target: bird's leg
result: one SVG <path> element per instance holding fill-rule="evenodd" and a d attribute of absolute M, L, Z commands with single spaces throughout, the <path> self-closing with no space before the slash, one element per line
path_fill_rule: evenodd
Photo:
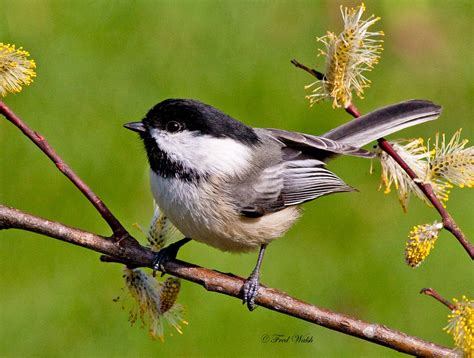
<path fill-rule="evenodd" d="M 185 238 L 171 244 L 157 252 L 153 262 L 153 275 L 154 275 L 157 270 L 163 271 L 162 276 L 164 275 L 164 264 L 169 261 L 175 259 L 180 248 L 191 240 L 190 238 Z"/>
<path fill-rule="evenodd" d="M 249 310 L 251 311 L 256 308 L 255 301 L 259 287 L 260 287 L 259 277 L 260 273 L 260 269 L 265 251 L 268 244 L 263 244 L 260 249 L 256 266 L 248 278 L 244 283 L 242 291 L 243 291 L 243 303 L 246 303 Z"/>

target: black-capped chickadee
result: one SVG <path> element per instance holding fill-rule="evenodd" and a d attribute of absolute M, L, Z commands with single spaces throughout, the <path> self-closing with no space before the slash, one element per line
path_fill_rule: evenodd
<path fill-rule="evenodd" d="M 125 127 L 139 133 L 147 153 L 150 167 L 151 187 L 155 200 L 164 213 L 186 238 L 160 251 L 157 255 L 156 267 L 162 269 L 163 262 L 175 257 L 180 246 L 193 239 L 225 251 L 236 252 L 249 252 L 260 248 L 257 264 L 243 287 L 243 299 L 251 310 L 259 287 L 259 272 L 265 248 L 271 241 L 284 235 L 300 215 L 300 204 L 328 194 L 355 190 L 326 168 L 326 160 L 342 154 L 370 158 L 374 154 L 360 147 L 382 137 L 408 127 L 437 118 L 442 108 L 425 100 L 413 100 L 385 107 L 340 126 L 320 136 L 315 136 L 276 129 L 252 128 L 234 119 L 212 106 L 190 99 L 168 99 L 154 106 L 141 122 L 126 123 Z"/>

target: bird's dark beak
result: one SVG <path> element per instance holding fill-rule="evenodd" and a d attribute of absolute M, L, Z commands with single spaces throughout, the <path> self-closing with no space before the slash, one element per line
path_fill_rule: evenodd
<path fill-rule="evenodd" d="M 146 129 L 142 122 L 132 122 L 122 125 L 126 128 L 133 131 L 140 133 L 142 133 L 146 131 Z"/>

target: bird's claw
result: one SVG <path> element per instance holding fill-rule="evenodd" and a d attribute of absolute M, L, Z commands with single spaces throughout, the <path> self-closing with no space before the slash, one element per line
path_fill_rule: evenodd
<path fill-rule="evenodd" d="M 171 260 L 175 259 L 177 254 L 177 250 L 169 250 L 169 247 L 166 247 L 157 252 L 154 259 L 153 264 L 153 276 L 157 275 L 156 274 L 156 271 L 162 271 L 162 277 L 165 273 L 165 270 L 164 265 Z"/>
<path fill-rule="evenodd" d="M 260 288 L 259 277 L 258 273 L 252 272 L 252 273 L 249 277 L 244 283 L 243 288 L 243 304 L 247 304 L 247 308 L 251 311 L 252 311 L 257 307 L 255 303 L 255 299 L 257 295 L 259 288 Z"/>
<path fill-rule="evenodd" d="M 185 238 L 173 243 L 157 252 L 152 264 L 153 274 L 154 277 L 157 271 L 162 271 L 162 277 L 165 273 L 165 264 L 170 261 L 176 259 L 178 251 L 182 246 L 191 240 L 190 238 Z"/>

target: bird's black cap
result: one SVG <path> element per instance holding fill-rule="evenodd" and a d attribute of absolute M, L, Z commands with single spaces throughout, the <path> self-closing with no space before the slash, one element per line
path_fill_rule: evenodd
<path fill-rule="evenodd" d="M 163 130 L 167 130 L 169 122 L 178 122 L 181 126 L 185 130 L 198 132 L 203 135 L 208 135 L 219 138 L 231 138 L 246 144 L 255 144 L 259 142 L 258 137 L 253 129 L 227 115 L 221 111 L 211 106 L 195 100 L 189 99 L 167 99 L 154 106 L 147 114 L 143 121 L 144 127 L 155 127 Z M 141 131 L 141 127 L 133 127 L 127 126 L 127 128 L 137 131 Z"/>

